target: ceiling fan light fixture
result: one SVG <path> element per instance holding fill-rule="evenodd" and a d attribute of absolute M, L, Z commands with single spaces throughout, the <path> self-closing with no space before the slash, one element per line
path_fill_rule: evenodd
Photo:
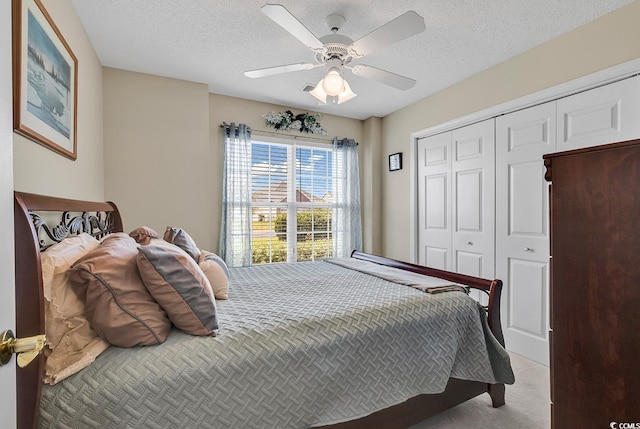
<path fill-rule="evenodd" d="M 336 97 L 338 98 L 337 104 L 341 104 L 350 100 L 356 97 L 357 95 L 351 89 L 349 85 L 345 79 L 344 84 L 344 91 Z"/>
<path fill-rule="evenodd" d="M 339 69 L 333 67 L 329 69 L 322 81 L 322 86 L 324 91 L 327 95 L 332 96 L 337 96 L 342 93 L 345 89 L 345 81 L 342 76 Z"/>
<path fill-rule="evenodd" d="M 336 104 L 341 104 L 348 101 L 352 99 L 357 96 L 351 89 L 348 83 L 343 79 L 344 87 L 342 92 L 334 96 L 328 94 L 324 89 L 324 79 L 321 79 L 312 91 L 309 91 L 309 93 L 321 102 L 325 104 L 329 102 Z"/>
<path fill-rule="evenodd" d="M 327 100 L 327 94 L 324 90 L 323 87 L 323 83 L 324 79 L 321 79 L 312 91 L 309 91 L 309 93 L 321 102 L 326 104 Z"/>

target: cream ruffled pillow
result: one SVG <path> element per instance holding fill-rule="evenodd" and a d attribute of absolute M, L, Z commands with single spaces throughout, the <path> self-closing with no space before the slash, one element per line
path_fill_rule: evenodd
<path fill-rule="evenodd" d="M 229 281 L 229 271 L 226 264 L 222 258 L 214 253 L 202 250 L 199 257 L 198 264 L 208 279 L 210 283 L 216 299 L 224 300 L 228 299 Z"/>
<path fill-rule="evenodd" d="M 100 242 L 88 234 L 84 233 L 77 236 L 67 238 L 46 250 L 41 256 L 43 282 L 45 302 L 45 330 L 47 341 L 45 352 L 46 357 L 44 382 L 48 384 L 54 384 L 79 371 L 92 363 L 99 354 L 109 347 L 108 343 L 97 336 L 84 315 L 84 304 L 77 296 L 68 283 L 67 270 L 80 258 L 98 247 Z"/>

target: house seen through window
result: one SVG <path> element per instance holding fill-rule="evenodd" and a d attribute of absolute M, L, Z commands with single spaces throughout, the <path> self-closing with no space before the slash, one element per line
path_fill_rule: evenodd
<path fill-rule="evenodd" d="M 281 262 L 307 261 L 332 256 L 331 218 L 332 214 L 332 184 L 333 164 L 331 147 L 326 145 L 316 146 L 297 143 L 288 144 L 259 141 L 254 139 L 252 143 L 251 203 L 252 223 L 251 241 L 252 247 L 252 263 L 257 264 Z"/>

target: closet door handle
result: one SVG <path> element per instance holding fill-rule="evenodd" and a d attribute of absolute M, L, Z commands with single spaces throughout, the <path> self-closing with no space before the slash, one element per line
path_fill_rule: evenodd
<path fill-rule="evenodd" d="M 524 247 L 524 251 L 527 252 L 532 252 L 535 250 L 532 248 L 528 247 Z"/>
<path fill-rule="evenodd" d="M 469 245 L 473 245 L 473 242 L 469 241 L 466 241 L 466 244 Z"/>

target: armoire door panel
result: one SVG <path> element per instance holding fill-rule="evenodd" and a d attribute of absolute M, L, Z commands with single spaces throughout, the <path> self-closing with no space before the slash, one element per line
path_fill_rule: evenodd
<path fill-rule="evenodd" d="M 508 218 L 508 235 L 547 236 L 547 213 L 548 185 L 539 179 L 544 176 L 544 167 L 539 160 L 525 162 L 508 165 L 509 172 L 508 181 L 509 190 L 508 195 Z"/>
<path fill-rule="evenodd" d="M 557 150 L 562 151 L 581 148 L 632 139 L 640 136 L 640 123 L 637 119 L 640 115 L 640 76 L 634 77 L 559 99 L 557 103 Z"/>

